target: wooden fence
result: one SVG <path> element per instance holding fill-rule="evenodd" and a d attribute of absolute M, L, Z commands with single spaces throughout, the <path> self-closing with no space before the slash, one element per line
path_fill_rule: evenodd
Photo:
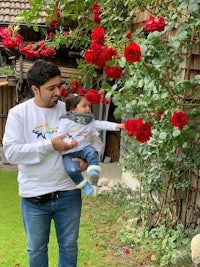
<path fill-rule="evenodd" d="M 6 78 L 0 78 L 0 144 L 1 146 L 2 142 L 4 131 L 6 121 L 9 109 L 16 105 L 16 90 L 15 86 L 9 86 Z"/>
<path fill-rule="evenodd" d="M 17 60 L 15 66 L 15 75 L 17 78 L 22 80 L 22 79 L 26 78 L 27 73 L 28 71 L 31 67 L 33 63 L 32 61 L 22 60 Z M 64 66 L 59 66 L 59 68 L 61 72 L 61 77 L 63 81 L 65 81 L 69 82 L 71 77 L 75 77 L 79 75 L 80 73 L 79 69 L 66 67 Z"/>

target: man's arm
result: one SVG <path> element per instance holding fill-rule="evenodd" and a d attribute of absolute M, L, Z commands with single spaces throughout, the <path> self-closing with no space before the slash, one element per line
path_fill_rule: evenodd
<path fill-rule="evenodd" d="M 55 150 L 60 151 L 70 149 L 72 144 L 68 144 L 62 140 L 66 135 L 59 136 L 52 139 L 47 139 L 32 143 L 27 143 L 24 136 L 23 122 L 23 118 L 18 114 L 13 111 L 10 111 L 6 122 L 5 131 L 3 139 L 3 148 L 4 154 L 8 162 L 12 164 L 36 164 L 44 160 L 49 153 L 55 152 Z"/>

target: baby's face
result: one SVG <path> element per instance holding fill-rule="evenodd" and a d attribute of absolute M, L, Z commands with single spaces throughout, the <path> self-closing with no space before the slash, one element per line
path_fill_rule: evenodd
<path fill-rule="evenodd" d="M 91 113 L 91 106 L 89 102 L 84 98 L 82 98 L 80 102 L 77 104 L 76 108 L 73 109 L 72 112 L 81 113 Z"/>

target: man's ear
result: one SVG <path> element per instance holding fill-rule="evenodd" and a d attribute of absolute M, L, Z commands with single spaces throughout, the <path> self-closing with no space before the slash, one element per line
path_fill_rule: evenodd
<path fill-rule="evenodd" d="M 32 85 L 31 88 L 35 96 L 36 92 L 37 94 L 38 89 L 35 85 Z"/>

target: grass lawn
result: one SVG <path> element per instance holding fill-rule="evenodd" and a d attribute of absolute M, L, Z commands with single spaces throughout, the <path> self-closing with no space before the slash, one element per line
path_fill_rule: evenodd
<path fill-rule="evenodd" d="M 122 203 L 118 200 L 110 193 L 105 192 L 97 197 L 92 196 L 88 197 L 83 196 L 83 206 L 80 231 L 79 244 L 79 254 L 78 267 L 82 267 L 86 266 L 91 267 L 132 267 L 143 266 L 148 266 L 144 263 L 146 258 L 146 254 L 140 252 L 135 249 L 133 250 L 124 244 L 117 240 L 117 233 L 125 223 L 127 219 L 124 212 L 125 208 Z M 22 223 L 20 209 L 20 197 L 18 196 L 17 173 L 13 172 L 0 172 L 0 186 L 1 190 L 0 213 L 0 267 L 28 267 L 26 247 L 26 238 Z M 57 246 L 53 224 L 49 248 L 49 257 L 50 267 L 57 267 Z"/>

